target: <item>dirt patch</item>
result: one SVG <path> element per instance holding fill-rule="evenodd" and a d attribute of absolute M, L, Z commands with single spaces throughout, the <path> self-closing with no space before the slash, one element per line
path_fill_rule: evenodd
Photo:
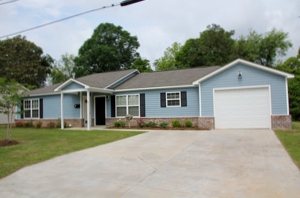
<path fill-rule="evenodd" d="M 15 140 L 14 140 L 2 139 L 4 140 L 0 140 L 0 147 L 11 146 L 19 144 L 19 142 Z"/>

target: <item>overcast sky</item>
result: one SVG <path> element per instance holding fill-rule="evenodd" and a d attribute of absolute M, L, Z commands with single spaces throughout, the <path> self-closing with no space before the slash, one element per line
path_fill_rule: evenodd
<path fill-rule="evenodd" d="M 265 33 L 275 27 L 289 33 L 289 38 L 293 44 L 293 48 L 289 50 L 287 56 L 280 58 L 284 60 L 288 57 L 292 56 L 296 56 L 300 43 L 300 0 L 226 0 L 228 1 L 214 0 L 147 0 L 125 7 L 118 6 L 105 9 L 42 28 L 21 34 L 43 49 L 45 54 L 49 54 L 56 59 L 60 59 L 62 54 L 66 53 L 77 55 L 78 50 L 87 39 L 91 37 L 93 31 L 99 24 L 108 22 L 121 26 L 133 36 L 137 36 L 140 44 L 139 52 L 142 57 L 148 59 L 153 63 L 155 59 L 162 57 L 166 48 L 177 42 L 184 44 L 187 39 L 199 37 L 199 33 L 206 30 L 207 26 L 214 23 L 219 25 L 228 31 L 235 30 L 234 38 L 238 38 L 241 35 L 247 35 L 250 29 L 256 30 L 259 33 Z M 15 32 L 93 9 L 120 3 L 123 0 L 20 0 L 13 3 L 0 5 L 0 37 Z M 0 4 L 10 1 L 11 0 L 0 0 Z"/>

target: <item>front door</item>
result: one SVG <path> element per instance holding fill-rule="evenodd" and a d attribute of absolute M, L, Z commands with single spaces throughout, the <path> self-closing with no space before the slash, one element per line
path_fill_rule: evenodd
<path fill-rule="evenodd" d="M 105 125 L 105 97 L 96 97 L 95 102 L 95 111 L 96 113 L 95 112 L 96 118 L 96 125 Z"/>

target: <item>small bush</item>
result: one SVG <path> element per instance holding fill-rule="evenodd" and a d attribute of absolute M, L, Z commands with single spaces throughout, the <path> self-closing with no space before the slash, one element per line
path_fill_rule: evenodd
<path fill-rule="evenodd" d="M 190 120 L 186 120 L 185 122 L 185 126 L 189 128 L 190 128 L 194 125 L 193 124 Z"/>
<path fill-rule="evenodd" d="M 136 121 L 139 128 L 143 128 L 145 125 L 145 123 L 143 119 L 141 118 L 137 119 Z"/>
<path fill-rule="evenodd" d="M 125 128 L 126 124 L 126 122 L 120 120 L 115 122 L 114 123 L 114 127 L 120 128 L 118 127 Z"/>
<path fill-rule="evenodd" d="M 26 128 L 30 128 L 31 127 L 31 123 L 30 122 L 27 122 L 23 123 L 23 126 Z"/>
<path fill-rule="evenodd" d="M 161 128 L 165 128 L 164 129 L 168 128 L 168 126 L 169 124 L 165 122 L 163 122 L 159 124 L 160 129 Z"/>
<path fill-rule="evenodd" d="M 48 124 L 47 122 L 47 128 L 54 129 L 56 126 L 57 125 L 53 122 L 49 122 Z"/>
<path fill-rule="evenodd" d="M 174 128 L 181 127 L 181 125 L 179 121 L 177 120 L 173 120 L 172 123 L 172 125 Z"/>
<path fill-rule="evenodd" d="M 24 127 L 23 123 L 19 121 L 18 121 L 16 122 L 15 123 L 15 127 L 20 128 Z"/>
<path fill-rule="evenodd" d="M 37 122 L 35 127 L 37 128 L 41 128 L 42 124 L 42 123 L 43 122 L 39 121 Z"/>
<path fill-rule="evenodd" d="M 157 124 L 155 122 L 151 122 L 151 121 L 147 123 L 146 122 L 146 127 L 155 128 L 157 127 Z"/>
<path fill-rule="evenodd" d="M 58 119 L 56 123 L 55 128 L 61 128 L 61 119 Z M 68 125 L 66 121 L 64 119 L 64 128 L 68 128 Z"/>

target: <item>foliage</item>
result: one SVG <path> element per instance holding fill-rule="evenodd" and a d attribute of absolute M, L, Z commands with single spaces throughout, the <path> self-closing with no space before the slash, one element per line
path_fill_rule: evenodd
<path fill-rule="evenodd" d="M 185 126 L 189 128 L 190 128 L 194 125 L 193 124 L 190 120 L 186 120 L 185 122 Z"/>
<path fill-rule="evenodd" d="M 172 46 L 167 48 L 164 53 L 164 56 L 156 60 L 155 60 L 154 64 L 155 66 L 155 70 L 158 71 L 168 70 L 172 70 L 180 68 L 176 63 L 176 57 L 177 53 L 181 50 L 182 46 L 180 43 L 175 42 L 175 43 L 172 44 Z M 183 68 L 185 68 L 184 66 Z"/>
<path fill-rule="evenodd" d="M 172 123 L 172 125 L 174 128 L 181 127 L 181 125 L 179 121 L 177 120 L 173 120 Z"/>
<path fill-rule="evenodd" d="M 18 121 L 15 122 L 15 127 L 20 128 L 24 127 L 22 122 Z"/>
<path fill-rule="evenodd" d="M 19 140 L 20 144 L 19 145 L 0 148 L 0 162 L 1 166 L 0 171 L 0 179 L 16 171 L 23 167 L 40 162 L 69 153 L 96 146 L 101 145 L 140 134 L 142 132 L 118 131 L 101 131 L 93 130 L 88 132 L 80 130 L 69 131 L 54 129 L 38 129 L 32 128 L 28 129 L 20 128 L 16 128 L 14 131 L 14 137 Z M 5 129 L 0 126 L 0 137 L 3 137 L 5 133 Z"/>
<path fill-rule="evenodd" d="M 41 128 L 42 126 L 42 122 L 40 121 L 38 121 L 35 126 L 37 128 Z"/>
<path fill-rule="evenodd" d="M 119 120 L 115 122 L 114 123 L 114 127 L 120 128 L 118 127 L 125 128 L 126 124 L 124 121 Z"/>
<path fill-rule="evenodd" d="M 61 128 L 61 120 L 62 119 L 58 118 L 55 124 L 55 128 Z M 64 120 L 64 128 L 68 128 L 68 122 L 67 124 L 66 120 Z"/>
<path fill-rule="evenodd" d="M 169 125 L 167 122 L 163 122 L 159 124 L 159 127 L 164 129 L 168 128 L 168 124 Z"/>
<path fill-rule="evenodd" d="M 74 67 L 74 71 L 77 77 L 85 76 L 90 74 L 103 72 L 110 71 L 115 71 L 125 69 L 129 69 L 136 58 L 137 59 L 139 56 L 137 50 L 140 45 L 136 36 L 131 36 L 129 32 L 125 31 L 121 26 L 116 26 L 110 23 L 105 23 L 99 25 L 94 31 L 93 35 L 83 44 L 79 50 L 78 56 L 74 59 L 76 66 Z"/>
<path fill-rule="evenodd" d="M 129 114 L 128 113 L 125 117 L 125 120 L 129 127 L 130 129 L 131 125 L 130 122 L 133 118 L 133 116 Z"/>
<path fill-rule="evenodd" d="M 143 119 L 141 118 L 137 119 L 136 121 L 139 128 L 143 128 L 145 125 L 145 123 Z"/>
<path fill-rule="evenodd" d="M 215 24 L 207 26 L 207 30 L 201 33 L 199 38 L 195 39 L 189 39 L 181 49 L 176 57 L 177 64 L 182 68 L 188 67 L 209 66 L 218 65 L 222 65 L 226 64 L 232 60 L 231 54 L 232 54 L 234 47 L 234 39 L 231 38 L 235 32 L 234 30 L 229 31 L 225 31 L 223 28 Z"/>
<path fill-rule="evenodd" d="M 294 79 L 290 79 L 288 84 L 289 94 L 289 102 L 290 114 L 292 115 L 292 119 L 296 121 L 300 121 L 300 73 L 300 58 L 296 58 L 299 56 L 300 52 L 299 52 L 297 56 L 297 57 L 292 57 L 288 58 L 285 62 L 280 64 L 275 67 L 278 69 L 287 72 L 292 73 L 296 76 Z"/>
<path fill-rule="evenodd" d="M 285 33 L 284 31 L 273 28 L 273 29 L 265 34 L 258 34 L 255 30 L 250 31 L 246 37 L 242 36 L 236 41 L 235 48 L 235 52 L 234 56 L 237 58 L 240 58 L 263 65 L 271 67 L 274 66 L 277 56 L 285 56 L 288 49 L 292 47 L 292 43 L 288 39 L 288 33 Z"/>
<path fill-rule="evenodd" d="M 26 40 L 26 37 L 17 36 L 10 39 L 2 40 L 0 42 L 0 71 L 1 69 L 0 77 L 5 77 L 8 81 L 14 80 L 21 84 L 26 85 L 27 87 L 31 86 L 38 87 L 43 87 L 48 74 L 50 73 L 51 65 L 54 62 L 50 55 L 43 55 L 43 50 L 32 42 Z"/>
<path fill-rule="evenodd" d="M 151 121 L 147 123 L 146 122 L 146 127 L 152 128 L 156 128 L 157 127 L 157 123 Z"/>
<path fill-rule="evenodd" d="M 66 53 L 67 54 L 62 55 L 60 60 L 55 62 L 50 74 L 52 84 L 55 84 L 66 81 L 67 80 L 72 77 L 73 68 L 75 67 L 74 59 L 75 57 L 74 55 Z"/>
<path fill-rule="evenodd" d="M 56 126 L 55 122 L 50 122 L 48 123 L 47 124 L 47 128 L 52 129 L 54 129 Z"/>
<path fill-rule="evenodd" d="M 293 122 L 292 125 L 293 125 L 293 129 L 291 130 L 276 130 L 275 132 L 277 136 L 286 149 L 289 154 L 293 160 L 300 170 L 300 122 Z"/>
<path fill-rule="evenodd" d="M 150 62 L 148 59 L 144 59 L 139 57 L 139 58 L 136 59 L 131 66 L 131 69 L 136 69 L 140 71 L 138 72 L 151 72 L 153 71 L 151 67 Z"/>
<path fill-rule="evenodd" d="M 0 78 L 0 113 L 3 114 L 7 115 L 7 122 L 8 120 L 7 128 L 6 139 L 10 140 L 11 138 L 11 121 L 13 120 L 13 116 L 19 112 L 16 111 L 16 107 L 20 105 L 20 99 L 26 95 L 24 94 L 26 90 L 18 83 L 14 81 L 8 81 L 4 78 Z"/>

